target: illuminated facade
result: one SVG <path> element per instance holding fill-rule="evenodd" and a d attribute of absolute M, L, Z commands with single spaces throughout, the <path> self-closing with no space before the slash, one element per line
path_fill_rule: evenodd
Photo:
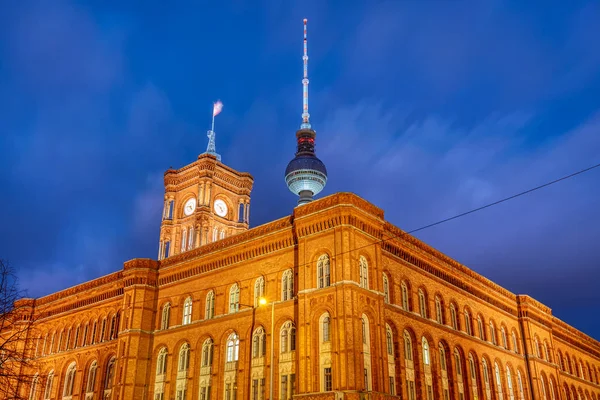
<path fill-rule="evenodd" d="M 290 216 L 248 230 L 248 215 L 252 176 L 232 170 L 209 155 L 203 155 L 191 166 L 165 172 L 165 209 L 160 237 L 160 260 L 136 259 L 126 262 L 120 271 L 30 302 L 38 319 L 30 336 L 34 369 L 21 372 L 36 376 L 32 385 L 22 384 L 21 393 L 30 399 L 201 399 L 268 399 L 273 378 L 273 399 L 353 399 L 558 400 L 598 400 L 600 395 L 600 344 L 551 315 L 551 310 L 528 296 L 515 295 L 479 275 L 385 221 L 382 210 L 353 194 L 340 193 L 297 207 Z M 267 299 L 267 305 L 259 305 L 259 298 Z"/>

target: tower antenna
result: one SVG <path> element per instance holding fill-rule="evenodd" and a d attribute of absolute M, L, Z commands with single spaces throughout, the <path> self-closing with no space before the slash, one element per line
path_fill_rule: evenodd
<path fill-rule="evenodd" d="M 213 108 L 211 128 L 207 133 L 208 139 L 209 139 L 206 152 L 205 153 L 213 155 L 217 158 L 218 161 L 221 161 L 221 156 L 216 152 L 215 135 L 214 127 L 215 121 L 215 116 L 221 112 L 223 105 L 221 101 L 217 99 L 217 102 L 213 103 Z"/>
<path fill-rule="evenodd" d="M 308 111 L 308 86 L 309 82 L 308 75 L 308 64 L 307 41 L 307 21 L 306 17 L 303 21 L 304 25 L 304 37 L 303 44 L 304 48 L 303 61 L 303 78 L 302 82 L 303 86 L 303 108 L 301 129 L 312 129 L 309 121 L 310 115 Z"/>

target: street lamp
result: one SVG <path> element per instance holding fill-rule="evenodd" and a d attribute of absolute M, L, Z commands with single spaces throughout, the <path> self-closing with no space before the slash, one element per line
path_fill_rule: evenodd
<path fill-rule="evenodd" d="M 273 388 L 274 352 L 274 304 L 273 300 L 270 304 L 271 304 L 271 328 L 270 351 L 270 374 L 269 389 L 270 387 L 269 394 L 269 400 L 273 400 Z M 260 306 L 264 306 L 268 304 L 268 300 L 264 297 L 260 297 L 258 302 Z"/>

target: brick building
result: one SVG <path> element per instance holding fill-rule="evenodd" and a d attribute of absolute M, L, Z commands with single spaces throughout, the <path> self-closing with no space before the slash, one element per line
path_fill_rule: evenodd
<path fill-rule="evenodd" d="M 388 223 L 382 210 L 352 193 L 339 193 L 296 207 L 291 215 L 248 230 L 252 176 L 229 168 L 207 153 L 190 165 L 165 172 L 165 205 L 161 227 L 158 260 L 136 259 L 125 262 L 120 271 L 38 299 L 26 299 L 37 319 L 29 337 L 33 369 L 21 373 L 35 376 L 31 385 L 22 384 L 21 393 L 30 399 L 148 399 L 369 399 L 514 400 L 600 400 L 600 343 L 555 318 L 548 307 L 525 295 L 513 294 Z"/>

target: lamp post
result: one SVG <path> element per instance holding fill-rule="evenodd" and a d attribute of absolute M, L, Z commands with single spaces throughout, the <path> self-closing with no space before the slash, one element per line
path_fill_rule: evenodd
<path fill-rule="evenodd" d="M 272 300 L 271 305 L 271 328 L 270 351 L 270 365 L 269 396 L 269 400 L 273 400 L 273 387 L 274 353 L 274 303 Z M 265 305 L 268 303 L 266 298 L 262 297 L 258 300 L 260 305 Z"/>
<path fill-rule="evenodd" d="M 248 357 L 249 363 L 248 361 L 249 366 L 248 373 L 248 399 L 251 399 L 251 385 L 252 379 L 251 375 L 252 365 L 252 355 L 253 337 L 255 322 L 255 315 L 256 307 L 252 305 L 243 304 L 238 302 L 239 307 L 245 307 L 252 308 L 252 318 L 250 334 L 249 345 Z M 260 300 L 259 303 L 260 305 Z"/>

